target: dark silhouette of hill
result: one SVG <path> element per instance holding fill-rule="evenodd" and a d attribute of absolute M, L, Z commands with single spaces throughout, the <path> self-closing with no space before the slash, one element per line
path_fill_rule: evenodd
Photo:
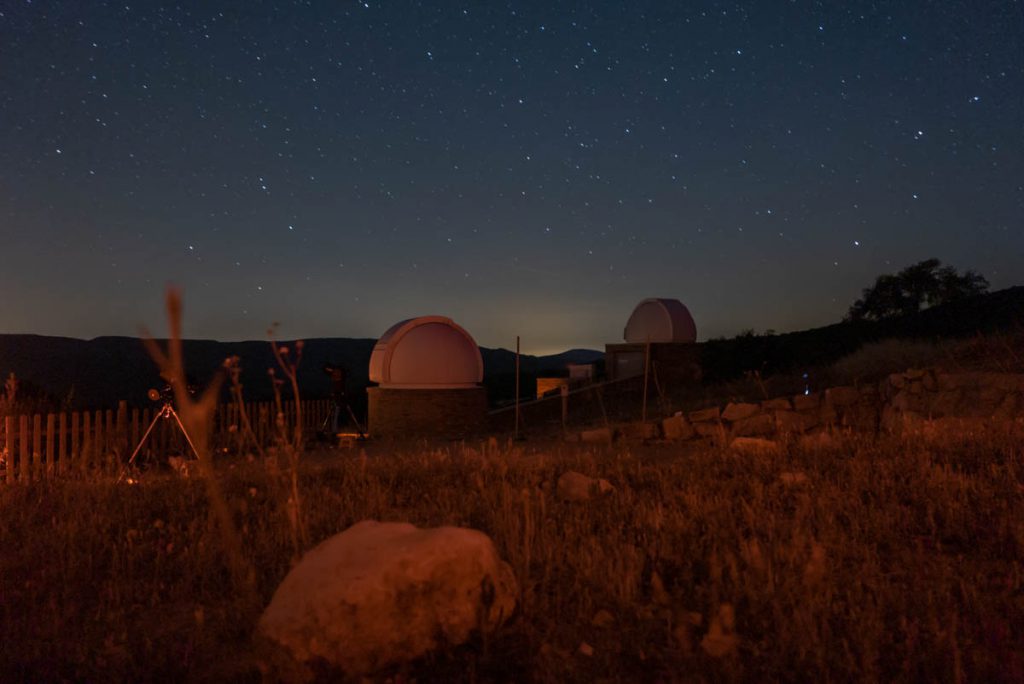
<path fill-rule="evenodd" d="M 700 343 L 705 382 L 732 379 L 754 369 L 764 375 L 829 364 L 871 342 L 889 338 L 950 338 L 1024 327 L 1024 285 L 933 307 L 892 320 L 844 322 L 819 328 L 776 335 L 749 335 Z M 123 399 L 134 405 L 145 405 L 147 389 L 163 385 L 140 339 L 125 337 L 102 337 L 91 340 L 33 335 L 0 335 L 0 374 L 12 373 L 55 406 L 66 402 L 75 408 L 106 408 Z M 360 390 L 368 384 L 368 363 L 375 339 L 322 338 L 306 340 L 298 377 L 305 398 L 329 397 L 330 383 L 322 368 L 326 363 L 341 364 L 348 370 L 348 387 L 353 405 L 358 409 L 365 403 L 365 394 Z M 221 342 L 206 340 L 184 341 L 185 365 L 195 383 L 206 384 L 229 356 L 237 355 L 241 360 L 245 396 L 251 400 L 265 400 L 273 396 L 267 370 L 276 366 L 268 341 Z M 587 363 L 602 360 L 602 351 L 575 349 L 551 356 L 521 356 L 521 395 L 533 395 L 536 376 L 562 371 L 569 362 Z M 485 371 L 485 382 L 492 402 L 510 399 L 514 394 L 515 353 L 509 350 L 481 348 Z"/>
<path fill-rule="evenodd" d="M 732 379 L 748 371 L 759 371 L 763 376 L 804 368 L 830 364 L 855 351 L 865 344 L 891 338 L 920 339 L 954 338 L 1024 328 L 1024 285 L 974 296 L 891 319 L 879 321 L 847 321 L 815 329 L 772 335 L 743 335 L 729 339 L 711 340 L 701 344 L 701 360 L 705 381 L 712 382 Z"/>
<path fill-rule="evenodd" d="M 101 337 L 90 340 L 34 335 L 0 335 L 0 372 L 5 377 L 12 371 L 19 380 L 49 398 L 51 404 L 68 402 L 75 408 L 109 407 L 121 399 L 138 406 L 147 403 L 146 393 L 149 388 L 163 386 L 157 370 L 140 339 L 127 337 Z M 277 367 L 268 341 L 221 342 L 206 340 L 186 340 L 183 344 L 186 367 L 193 382 L 203 385 L 211 379 L 227 357 L 235 355 L 241 359 L 243 385 L 246 399 L 265 400 L 273 397 L 268 369 Z M 376 339 L 318 338 L 304 341 L 303 357 L 299 369 L 300 388 L 306 398 L 323 398 L 330 395 L 330 382 L 322 367 L 328 363 L 343 366 L 348 370 L 348 388 L 352 401 L 357 407 L 366 400 L 358 390 L 368 384 L 368 363 Z M 521 359 L 522 375 L 526 377 L 561 369 L 570 361 L 586 362 L 601 358 L 602 352 L 590 350 L 572 350 L 556 355 L 538 357 L 525 355 Z M 515 354 L 509 350 L 480 348 L 488 382 L 514 375 Z M 294 341 L 283 341 L 283 345 L 294 348 Z"/>

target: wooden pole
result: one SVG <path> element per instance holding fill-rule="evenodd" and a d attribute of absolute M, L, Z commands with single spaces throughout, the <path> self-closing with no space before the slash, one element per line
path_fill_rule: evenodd
<path fill-rule="evenodd" d="M 56 416 L 50 412 L 46 418 L 46 440 L 45 463 L 45 473 L 47 477 L 53 477 L 55 473 L 55 462 L 56 458 L 55 449 L 55 430 Z"/>
<path fill-rule="evenodd" d="M 118 404 L 116 415 L 116 458 L 124 459 L 127 450 L 133 448 L 128 443 L 128 415 L 129 417 L 127 401 L 121 400 Z M 120 466 L 120 463 L 114 465 Z"/>
<path fill-rule="evenodd" d="M 81 414 L 78 412 L 73 412 L 71 418 L 71 434 L 70 441 L 71 445 L 69 461 L 64 468 L 65 472 L 71 473 L 71 467 L 74 462 L 80 463 L 82 459 L 81 455 L 80 446 L 81 441 L 80 422 Z"/>
<path fill-rule="evenodd" d="M 643 386 L 642 411 L 642 423 L 646 423 L 647 413 L 647 400 L 649 376 L 650 358 L 650 342 L 649 337 L 645 347 L 644 379 Z"/>
<path fill-rule="evenodd" d="M 9 415 L 4 417 L 5 433 L 5 446 L 6 452 L 5 479 L 8 484 L 15 482 L 15 439 L 14 435 L 15 421 L 14 416 Z"/>
<path fill-rule="evenodd" d="M 516 340 L 515 369 L 515 416 L 514 439 L 519 440 L 520 416 L 520 336 L 517 335 Z"/>
<path fill-rule="evenodd" d="M 62 412 L 58 417 L 59 447 L 59 455 L 56 464 L 55 473 L 62 474 L 67 471 L 68 445 L 69 437 L 67 421 L 67 414 Z"/>
<path fill-rule="evenodd" d="M 87 472 L 92 467 L 93 453 L 92 427 L 91 422 L 92 414 L 88 411 L 82 411 L 82 447 L 80 463 L 83 472 Z"/>
<path fill-rule="evenodd" d="M 28 415 L 21 415 L 19 419 L 19 458 L 18 469 L 19 481 L 26 482 L 30 480 L 31 469 L 30 468 L 29 435 L 29 419 Z"/>
<path fill-rule="evenodd" d="M 568 403 L 569 391 L 568 384 L 560 386 L 562 422 L 563 433 L 567 432 Z"/>
<path fill-rule="evenodd" d="M 36 413 L 33 417 L 33 439 L 31 461 L 32 459 L 31 468 L 32 474 L 30 479 L 38 481 L 41 477 L 42 473 L 42 416 Z"/>

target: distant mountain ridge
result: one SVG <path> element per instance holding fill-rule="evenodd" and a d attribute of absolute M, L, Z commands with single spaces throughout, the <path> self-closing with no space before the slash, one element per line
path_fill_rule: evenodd
<path fill-rule="evenodd" d="M 89 340 L 26 334 L 0 334 L 0 371 L 5 379 L 12 371 L 28 390 L 36 388 L 54 400 L 63 401 L 70 396 L 70 404 L 77 408 L 108 407 L 123 399 L 136 406 L 145 403 L 147 389 L 163 385 L 156 368 L 139 337 L 100 337 Z M 186 368 L 191 378 L 201 385 L 206 383 L 230 355 L 241 358 L 243 388 L 246 397 L 255 400 L 269 399 L 273 393 L 267 371 L 277 367 L 268 341 L 223 342 L 208 340 L 184 340 L 183 347 Z M 306 396 L 313 398 L 329 396 L 330 382 L 323 370 L 325 364 L 340 364 L 348 370 L 348 383 L 355 402 L 359 404 L 358 389 L 367 384 L 369 358 L 377 340 L 361 338 L 317 338 L 304 340 L 303 357 L 299 369 L 300 388 Z M 521 371 L 524 376 L 563 370 L 569 362 L 587 363 L 603 358 L 603 351 L 574 349 L 554 355 L 521 357 Z M 515 354 L 509 350 L 481 348 L 486 381 L 514 373 Z M 280 341 L 283 345 L 294 348 L 294 341 Z"/>
<path fill-rule="evenodd" d="M 705 380 L 712 382 L 736 377 L 749 370 L 758 370 L 764 375 L 835 361 L 865 344 L 887 338 L 934 338 L 957 337 L 998 330 L 1024 330 L 1024 286 L 1016 286 L 919 311 L 900 318 L 877 322 L 843 322 L 812 329 L 772 335 L 742 335 L 728 339 L 709 340 L 698 344 Z M 60 403 L 70 396 L 70 406 L 77 408 L 107 408 L 124 399 L 135 405 L 146 404 L 146 390 L 163 384 L 140 339 L 127 337 L 101 337 L 90 340 L 22 334 L 0 334 L 0 381 L 12 372 L 30 389 L 34 387 Z M 328 397 L 331 385 L 322 368 L 327 363 L 342 364 L 348 371 L 351 400 L 357 407 L 365 401 L 369 357 L 377 340 L 362 338 L 318 338 L 306 340 L 299 372 L 300 387 L 306 398 Z M 273 394 L 266 370 L 277 367 L 268 341 L 221 342 L 208 340 L 185 340 L 184 349 L 186 368 L 199 385 L 208 381 L 228 356 L 240 356 L 245 397 L 252 400 L 265 400 Z M 604 359 L 602 350 L 574 349 L 553 355 L 521 357 L 522 394 L 530 395 L 536 376 L 565 370 L 566 363 L 588 363 Z M 514 397 L 515 353 L 509 350 L 481 348 L 485 378 L 491 401 Z M 294 341 L 281 341 L 291 347 Z"/>

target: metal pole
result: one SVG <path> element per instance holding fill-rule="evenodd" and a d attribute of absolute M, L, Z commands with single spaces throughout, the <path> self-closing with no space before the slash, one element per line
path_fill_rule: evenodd
<path fill-rule="evenodd" d="M 650 341 L 648 337 L 645 349 L 644 384 L 643 384 L 642 417 L 642 422 L 646 424 L 647 410 L 647 401 L 650 357 Z"/>
<path fill-rule="evenodd" d="M 520 412 L 520 338 L 517 334 L 516 341 L 515 370 L 515 424 L 514 437 L 517 441 L 519 438 Z"/>

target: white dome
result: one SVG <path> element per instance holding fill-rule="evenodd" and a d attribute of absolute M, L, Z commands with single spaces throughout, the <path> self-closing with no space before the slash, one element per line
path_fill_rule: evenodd
<path fill-rule="evenodd" d="M 694 321 L 686 306 L 676 299 L 650 298 L 640 302 L 631 314 L 624 331 L 624 338 L 627 343 L 692 343 L 696 341 L 696 329 Z"/>
<path fill-rule="evenodd" d="M 413 389 L 465 388 L 477 386 L 483 380 L 483 365 L 478 345 L 466 331 L 448 318 L 440 316 L 425 316 L 399 322 L 387 330 L 377 342 L 371 355 L 369 369 L 369 379 L 383 387 Z"/>

